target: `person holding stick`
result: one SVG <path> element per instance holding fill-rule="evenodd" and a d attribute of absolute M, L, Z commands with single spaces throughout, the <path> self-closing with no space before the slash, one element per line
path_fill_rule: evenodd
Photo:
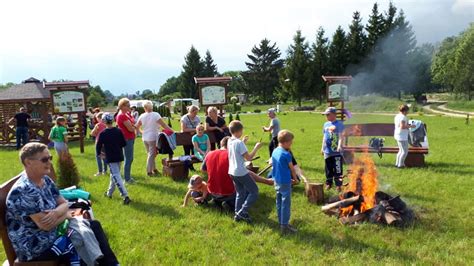
<path fill-rule="evenodd" d="M 267 114 L 270 119 L 270 124 L 268 127 L 262 126 L 263 131 L 266 132 L 271 132 L 272 139 L 271 140 L 269 144 L 269 152 L 270 158 L 271 158 L 273 150 L 278 146 L 278 139 L 277 141 L 278 134 L 280 130 L 280 123 L 278 118 L 276 118 L 276 112 L 274 108 L 270 108 L 269 110 L 268 108 Z"/>

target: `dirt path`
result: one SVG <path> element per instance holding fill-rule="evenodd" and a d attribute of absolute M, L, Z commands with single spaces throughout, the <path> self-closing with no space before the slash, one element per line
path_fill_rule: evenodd
<path fill-rule="evenodd" d="M 445 105 L 445 103 L 444 103 L 436 107 L 443 110 L 437 110 L 432 108 L 432 104 L 433 105 L 437 103 L 430 103 L 430 104 L 423 106 L 423 109 L 436 114 L 439 114 L 447 116 L 452 117 L 466 118 L 468 113 L 454 110 L 451 110 L 446 108 L 442 108 L 440 107 Z M 474 115 L 474 114 L 470 113 L 469 112 L 470 118 L 471 119 L 473 119 Z"/>
<path fill-rule="evenodd" d="M 443 105 L 440 105 L 436 108 L 442 109 L 440 110 L 445 111 L 450 113 L 465 114 L 469 114 L 470 116 L 474 116 L 474 112 L 470 112 L 457 110 L 449 109 L 451 108 L 446 107 L 446 104 L 441 104 Z"/>

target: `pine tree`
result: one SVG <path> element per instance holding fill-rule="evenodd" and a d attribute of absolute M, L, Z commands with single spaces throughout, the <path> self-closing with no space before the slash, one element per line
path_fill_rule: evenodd
<path fill-rule="evenodd" d="M 203 64 L 204 65 L 202 73 L 203 78 L 204 77 L 214 77 L 218 75 L 217 66 L 218 65 L 214 64 L 214 61 L 209 50 L 207 50 L 206 53 Z"/>
<path fill-rule="evenodd" d="M 242 71 L 242 76 L 250 89 L 258 102 L 267 103 L 271 103 L 275 102 L 276 98 L 274 91 L 278 89 L 279 81 L 278 71 L 283 67 L 283 62 L 280 58 L 280 51 L 274 42 L 271 46 L 269 39 L 263 39 L 258 46 L 254 46 L 251 51 L 252 53 L 247 55 L 251 62 L 246 62 L 248 70 L 243 72 Z"/>
<path fill-rule="evenodd" d="M 394 5 L 393 2 L 390 1 L 389 5 L 388 10 L 383 17 L 383 21 L 382 19 L 383 25 L 381 35 L 385 36 L 386 35 L 393 29 L 394 24 L 397 11 L 397 9 Z"/>
<path fill-rule="evenodd" d="M 347 50 L 347 40 L 346 35 L 344 31 L 340 25 L 334 34 L 330 45 L 328 50 L 329 58 L 329 74 L 334 75 L 341 75 L 345 74 L 345 70 L 348 64 L 349 60 L 349 56 Z"/>
<path fill-rule="evenodd" d="M 282 85 L 288 92 L 292 99 L 297 101 L 299 106 L 301 106 L 301 102 L 304 97 L 309 95 L 312 84 L 311 82 L 313 73 L 310 64 L 309 46 L 305 39 L 302 35 L 300 30 L 298 30 L 293 39 L 293 44 L 289 46 L 286 62 L 286 66 L 284 71 L 285 79 Z"/>
<path fill-rule="evenodd" d="M 367 48 L 369 53 L 374 49 L 375 49 L 377 41 L 381 35 L 382 34 L 384 25 L 383 24 L 383 16 L 378 10 L 378 4 L 374 3 L 371 14 L 369 17 L 368 24 L 366 25 L 366 29 L 368 34 L 367 39 Z"/>
<path fill-rule="evenodd" d="M 328 40 L 325 36 L 325 30 L 321 27 L 317 30 L 316 42 L 312 46 L 311 50 L 312 88 L 313 96 L 315 95 L 319 98 L 319 102 L 322 103 L 323 98 L 325 94 L 325 84 L 322 79 L 322 75 L 326 75 L 328 72 Z"/>
<path fill-rule="evenodd" d="M 197 98 L 198 93 L 196 83 L 195 85 L 194 77 L 201 77 L 204 65 L 198 52 L 193 45 L 191 47 L 188 53 L 185 57 L 185 63 L 183 66 L 183 70 L 181 74 L 181 81 L 178 87 L 178 89 L 183 97 Z"/>
<path fill-rule="evenodd" d="M 362 24 L 362 18 L 360 17 L 360 13 L 356 11 L 353 14 L 353 19 L 352 23 L 349 27 L 349 31 L 347 39 L 347 46 L 349 58 L 349 63 L 355 65 L 359 64 L 366 55 L 366 40 L 367 38 L 364 32 L 364 27 Z"/>

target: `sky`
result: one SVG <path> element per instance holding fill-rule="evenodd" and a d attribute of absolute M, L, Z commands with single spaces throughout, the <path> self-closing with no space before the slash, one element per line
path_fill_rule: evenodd
<path fill-rule="evenodd" d="M 340 24 L 347 30 L 355 10 L 361 12 L 365 24 L 375 0 L 271 0 L 254 0 L 224 1 L 210 0 L 188 1 L 179 0 L 167 1 L 126 1 L 90 0 L 72 1 L 57 0 L 28 1 L 18 0 L 0 2 L 0 83 L 14 82 L 18 83 L 31 76 L 49 81 L 61 79 L 76 80 L 87 80 L 117 95 L 150 89 L 157 92 L 166 79 L 181 72 L 185 54 L 193 44 L 202 55 L 209 49 L 220 72 L 231 70 L 245 70 L 245 62 L 252 47 L 266 37 L 276 43 L 284 55 L 296 31 L 300 29 L 309 42 L 314 41 L 318 27 L 323 26 L 329 38 Z M 446 37 L 455 35 L 467 28 L 470 22 L 474 22 L 474 0 L 393 0 L 395 6 L 404 11 L 414 30 L 419 44 L 427 42 L 438 42 Z M 389 1 L 379 1 L 380 10 L 386 10 Z"/>

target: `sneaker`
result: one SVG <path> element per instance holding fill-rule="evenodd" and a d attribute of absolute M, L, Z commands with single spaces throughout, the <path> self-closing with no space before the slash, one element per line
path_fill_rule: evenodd
<path fill-rule="evenodd" d="M 234 221 L 238 222 L 243 221 L 250 224 L 251 222 L 252 224 L 252 220 L 248 214 L 235 214 L 234 219 Z"/>
<path fill-rule="evenodd" d="M 123 201 L 124 206 L 125 205 L 128 205 L 131 201 L 131 199 L 127 196 L 126 196 Z"/>
<path fill-rule="evenodd" d="M 96 172 L 98 173 L 94 174 L 94 177 L 97 177 L 102 175 L 102 172 Z"/>
<path fill-rule="evenodd" d="M 137 183 L 136 182 L 133 178 L 129 178 L 131 179 L 125 181 L 126 183 L 131 184 Z"/>
<path fill-rule="evenodd" d="M 104 192 L 104 196 L 108 198 L 112 198 L 112 195 L 108 195 L 108 193 L 106 192 Z"/>
<path fill-rule="evenodd" d="M 282 233 L 284 234 L 288 233 L 293 234 L 298 232 L 298 230 L 294 227 L 288 224 L 289 225 L 280 225 L 281 234 Z"/>
<path fill-rule="evenodd" d="M 103 171 L 102 174 L 103 175 L 108 175 L 107 171 Z"/>

